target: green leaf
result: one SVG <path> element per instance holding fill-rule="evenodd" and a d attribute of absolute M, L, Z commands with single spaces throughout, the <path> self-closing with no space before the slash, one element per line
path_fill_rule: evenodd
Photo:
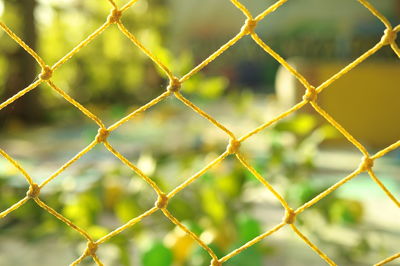
<path fill-rule="evenodd" d="M 317 123 L 316 119 L 314 116 L 307 114 L 301 114 L 296 116 L 295 117 L 291 124 L 291 129 L 296 133 L 299 135 L 305 135 L 312 131 L 315 127 Z"/>
<path fill-rule="evenodd" d="M 262 254 L 260 250 L 257 245 L 250 247 L 234 257 L 226 263 L 223 265 L 232 266 L 242 266 L 246 265 L 257 266 L 261 266 L 262 264 Z"/>
<path fill-rule="evenodd" d="M 226 208 L 218 192 L 211 188 L 205 188 L 201 190 L 202 206 L 202 207 L 206 214 L 215 220 L 218 224 L 222 222 L 226 216 Z"/>
<path fill-rule="evenodd" d="M 200 95 L 206 98 L 213 99 L 218 98 L 223 92 L 226 88 L 228 86 L 229 82 L 225 77 L 213 77 L 205 79 L 201 82 L 199 91 Z"/>
<path fill-rule="evenodd" d="M 104 236 L 109 233 L 108 229 L 102 226 L 96 225 L 92 225 L 87 228 L 87 230 L 88 234 L 95 239 L 98 239 Z"/>
<path fill-rule="evenodd" d="M 142 265 L 145 266 L 167 266 L 172 265 L 173 257 L 172 251 L 166 247 L 160 242 L 153 242 L 149 249 L 144 252 L 143 251 L 142 260 Z"/>
<path fill-rule="evenodd" d="M 332 223 L 338 223 L 346 225 L 351 225 L 360 223 L 362 219 L 363 213 L 363 208 L 362 204 L 358 201 L 354 200 L 338 199 L 340 200 L 335 201 L 329 209 L 329 217 Z"/>
<path fill-rule="evenodd" d="M 138 215 L 140 214 L 135 200 L 131 198 L 127 198 L 120 201 L 116 204 L 115 208 L 115 212 L 118 218 L 119 218 L 121 222 L 125 223 L 132 219 Z"/>
<path fill-rule="evenodd" d="M 258 236 L 262 233 L 261 226 L 259 222 L 259 221 L 248 215 L 242 215 L 238 220 L 238 229 L 239 241 L 242 243 L 247 242 Z"/>
<path fill-rule="evenodd" d="M 240 181 L 241 180 L 238 180 L 237 176 L 231 175 L 228 175 L 217 178 L 215 181 L 218 189 L 223 195 L 230 197 L 234 197 L 237 196 L 240 191 L 241 186 Z"/>
<path fill-rule="evenodd" d="M 298 205 L 302 204 L 310 200 L 315 196 L 318 194 L 318 190 L 308 181 L 303 182 L 291 185 L 287 191 L 287 196 L 288 200 L 291 204 Z"/>
<path fill-rule="evenodd" d="M 197 235 L 200 235 L 203 231 L 203 230 L 199 224 L 193 221 L 187 220 L 185 220 L 181 222 L 189 229 L 189 230 Z"/>
<path fill-rule="evenodd" d="M 63 208 L 62 214 L 72 221 L 72 222 L 77 224 L 80 226 L 89 226 L 92 222 L 92 218 L 89 209 L 88 209 L 84 206 L 79 204 L 78 202 L 73 202 L 75 203 L 68 204 Z"/>

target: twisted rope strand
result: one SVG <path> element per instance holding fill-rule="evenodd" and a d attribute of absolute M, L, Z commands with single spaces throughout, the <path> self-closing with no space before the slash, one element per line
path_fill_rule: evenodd
<path fill-rule="evenodd" d="M 381 266 L 386 264 L 398 258 L 400 258 L 400 252 L 396 254 L 394 254 L 394 255 L 383 260 L 375 264 L 374 266 Z"/>
<path fill-rule="evenodd" d="M 303 234 L 301 233 L 295 225 L 292 224 L 290 225 L 292 229 L 303 241 L 307 243 L 308 246 L 312 249 L 325 261 L 330 265 L 332 266 L 336 266 L 337 264 L 335 263 L 323 252 L 315 245 Z"/>

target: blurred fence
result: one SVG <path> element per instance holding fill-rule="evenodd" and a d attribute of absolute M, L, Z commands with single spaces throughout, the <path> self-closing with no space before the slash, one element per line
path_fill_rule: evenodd
<path fill-rule="evenodd" d="M 104 265 L 96 254 L 98 246 L 155 212 L 160 211 L 173 223 L 187 233 L 210 255 L 211 265 L 216 266 L 221 265 L 247 248 L 253 245 L 287 225 L 311 248 L 324 260 L 331 265 L 337 265 L 322 250 L 311 242 L 295 225 L 296 216 L 322 199 L 347 182 L 363 172 L 367 172 L 372 179 L 399 208 L 400 203 L 376 176 L 373 169 L 374 161 L 400 146 L 400 140 L 385 148 L 373 155 L 369 154 L 366 148 L 317 104 L 317 95 L 330 85 L 384 46 L 390 45 L 393 51 L 400 57 L 400 50 L 395 41 L 397 34 L 400 30 L 400 24 L 395 27 L 366 0 L 357 0 L 385 25 L 386 29 L 381 39 L 377 44 L 354 61 L 317 87 L 313 86 L 299 73 L 278 54 L 262 41 L 255 31 L 258 22 L 287 2 L 287 0 L 280 0 L 255 17 L 237 0 L 230 0 L 245 15 L 245 22 L 238 34 L 184 76 L 179 78 L 142 44 L 127 29 L 121 21 L 122 14 L 138 0 L 132 0 L 120 8 L 112 0 L 108 0 L 112 7 L 110 13 L 105 23 L 51 67 L 46 64 L 37 53 L 28 46 L 8 27 L 0 21 L 1 28 L 36 60 L 43 70 L 34 82 L 10 98 L 0 104 L 0 110 L 12 103 L 41 84 L 45 83 L 99 126 L 98 134 L 91 143 L 40 184 L 35 183 L 21 165 L 0 148 L 0 153 L 23 174 L 30 185 L 25 197 L 6 210 L 0 213 L 0 219 L 4 217 L 32 199 L 42 208 L 82 235 L 87 241 L 87 247 L 81 256 L 74 261 L 71 265 L 78 265 L 86 256 L 91 256 L 98 265 Z M 274 123 L 295 112 L 307 104 L 311 105 L 315 111 L 341 132 L 346 139 L 350 142 L 364 155 L 359 166 L 352 173 L 318 195 L 295 210 L 290 207 L 282 196 L 248 162 L 240 151 L 240 144 L 249 138 L 265 129 Z M 180 92 L 181 85 L 232 46 L 246 35 L 250 36 L 262 49 L 273 57 L 295 77 L 305 88 L 305 93 L 301 101 L 273 119 L 268 121 L 239 138 L 227 128 L 183 96 Z M 274 227 L 221 258 L 217 257 L 213 250 L 204 243 L 201 239 L 178 220 L 168 209 L 168 201 L 178 193 L 204 174 L 208 170 L 221 162 L 229 155 L 234 155 L 242 165 L 246 168 L 279 200 L 286 212 L 281 222 Z M 137 167 L 111 146 L 107 139 L 111 132 L 140 113 L 152 107 L 170 96 L 174 96 L 186 105 L 190 109 L 206 119 L 213 125 L 226 133 L 229 138 L 226 151 L 180 185 L 168 193 L 163 192 L 152 179 L 147 176 Z M 66 62 L 108 28 L 113 24 L 159 67 L 161 68 L 169 80 L 169 84 L 165 92 L 108 127 L 96 116 L 52 82 L 51 78 L 54 71 Z M 99 239 L 95 240 L 84 230 L 56 211 L 40 199 L 40 190 L 94 147 L 101 143 L 124 164 L 128 166 L 148 183 L 154 190 L 158 196 L 155 206 Z M 375 264 L 383 265 L 400 257 L 400 252 Z"/>

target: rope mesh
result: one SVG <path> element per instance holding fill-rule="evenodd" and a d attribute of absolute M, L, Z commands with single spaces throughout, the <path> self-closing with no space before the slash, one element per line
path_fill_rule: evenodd
<path fill-rule="evenodd" d="M 36 184 L 30 176 L 18 162 L 0 148 L 0 154 L 21 172 L 29 184 L 29 188 L 24 198 L 7 209 L 0 213 L 0 219 L 24 205 L 31 198 L 39 206 L 82 235 L 87 241 L 87 246 L 82 255 L 70 265 L 78 265 L 85 257 L 90 256 L 97 265 L 104 265 L 96 254 L 98 246 L 156 212 L 160 211 L 174 224 L 180 228 L 196 241 L 210 256 L 210 264 L 214 266 L 221 265 L 241 252 L 284 227 L 287 226 L 324 260 L 330 265 L 337 265 L 323 251 L 309 240 L 298 228 L 295 224 L 296 216 L 322 199 L 350 180 L 363 172 L 367 172 L 373 181 L 378 185 L 397 207 L 400 207 L 400 202 L 384 185 L 374 173 L 373 164 L 375 160 L 400 147 L 400 140 L 372 155 L 368 153 L 367 149 L 321 107 L 316 102 L 319 93 L 383 47 L 389 45 L 400 59 L 400 50 L 395 41 L 397 34 L 400 30 L 400 25 L 393 27 L 388 20 L 374 7 L 367 0 L 357 0 L 387 27 L 380 41 L 369 50 L 317 87 L 312 86 L 307 80 L 262 40 L 255 31 L 258 22 L 287 2 L 287 0 L 279 0 L 254 18 L 246 7 L 237 0 L 231 0 L 232 4 L 241 11 L 246 18 L 240 32 L 211 55 L 181 78 L 175 77 L 172 71 L 168 68 L 131 33 L 127 29 L 121 21 L 124 12 L 139 0 L 132 0 L 123 6 L 119 8 L 113 0 L 108 0 L 112 7 L 105 23 L 74 48 L 51 67 L 46 64 L 43 59 L 10 29 L 4 23 L 0 22 L 0 26 L 6 33 L 35 59 L 42 69 L 37 80 L 16 94 L 0 104 L 0 110 L 12 103 L 44 82 L 99 126 L 98 134 L 91 143 L 40 184 Z M 295 210 L 291 208 L 285 200 L 266 179 L 262 177 L 240 152 L 240 144 L 261 131 L 278 121 L 302 108 L 307 104 L 311 105 L 315 111 L 331 124 L 364 155 L 359 166 L 350 174 Z M 182 84 L 218 57 L 247 34 L 264 50 L 274 58 L 292 74 L 305 88 L 303 99 L 291 108 L 238 138 L 228 129 L 214 118 L 187 99 L 179 92 Z M 178 193 L 187 187 L 212 167 L 220 163 L 229 155 L 234 155 L 242 165 L 252 173 L 279 201 L 286 211 L 281 223 L 221 258 L 196 235 L 177 219 L 168 209 L 168 201 Z M 174 96 L 199 115 L 203 117 L 228 135 L 230 139 L 226 151 L 169 193 L 164 193 L 151 178 L 146 175 L 137 167 L 117 151 L 107 140 L 110 133 L 129 120 L 167 98 L 169 96 Z M 159 67 L 168 77 L 170 82 L 165 92 L 108 127 L 95 115 L 57 86 L 51 79 L 52 75 L 56 69 L 65 63 L 84 47 L 89 44 L 113 24 Z M 98 144 L 102 144 L 124 164 L 128 166 L 152 187 L 159 197 L 152 208 L 99 239 L 95 240 L 84 230 L 56 211 L 40 199 L 40 190 Z M 374 264 L 383 265 L 400 257 L 400 252 Z"/>

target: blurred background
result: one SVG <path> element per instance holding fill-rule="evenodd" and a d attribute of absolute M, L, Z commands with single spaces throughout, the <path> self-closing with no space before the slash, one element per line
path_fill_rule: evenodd
<path fill-rule="evenodd" d="M 323 82 L 376 44 L 383 34 L 384 25 L 355 0 L 301 0 L 289 1 L 258 24 L 256 30 L 262 39 L 316 86 Z M 284 197 L 294 209 L 349 174 L 358 167 L 362 154 L 338 132 L 308 107 L 278 122 L 242 144 L 241 150 L 251 163 Z M 253 129 L 300 101 L 304 89 L 270 56 L 246 36 L 203 70 L 183 84 L 182 94 L 240 136 Z M 279 223 L 285 213 L 281 205 L 234 157 L 230 156 L 172 199 L 167 208 L 204 241 L 221 257 Z M 400 211 L 366 174 L 361 174 L 297 217 L 297 223 L 301 231 L 340 265 L 371 265 L 399 251 L 400 241 Z M 168 192 L 213 160 L 225 150 L 229 137 L 172 96 L 115 130 L 108 138 L 111 144 Z M 165 75 L 113 25 L 55 72 L 51 80 L 109 125 L 163 92 L 168 84 Z M 97 239 L 152 207 L 157 194 L 140 178 L 99 144 L 45 187 L 40 198 Z M 122 20 L 125 26 L 180 78 L 240 31 L 245 18 L 228 0 L 140 0 L 123 15 Z M 43 84 L 0 111 L 0 146 L 23 166 L 39 184 L 93 140 L 98 127 L 45 84 Z M 397 141 L 400 135 L 399 104 L 400 64 L 393 51 L 387 45 L 329 87 L 319 96 L 318 103 L 373 153 Z M 0 0 L 0 18 L 51 66 L 104 22 L 111 8 L 107 1 L 89 0 Z M 80 235 L 30 201 L 0 221 L 0 265 L 67 265 L 81 255 L 86 244 Z M 210 256 L 158 211 L 157 212 L 99 247 L 98 255 L 106 265 L 180 266 L 209 266 Z M 324 265 L 323 261 L 301 240 L 286 227 L 223 264 L 231 266 L 292 265 Z M 0 100 L 4 101 L 34 81 L 40 70 L 36 61 L 0 30 Z M 0 210 L 4 210 L 25 196 L 28 186 L 22 175 L 4 158 L 0 158 Z M 398 199 L 400 194 L 400 150 L 395 150 L 375 162 L 376 174 Z M 371 1 L 394 25 L 400 24 L 400 0 Z M 255 16 L 275 1 L 241 0 Z M 82 264 L 91 266 L 94 262 L 88 257 Z M 121 0 L 116 3 L 121 6 L 128 1 Z M 399 265 L 397 260 L 387 265 Z"/>

